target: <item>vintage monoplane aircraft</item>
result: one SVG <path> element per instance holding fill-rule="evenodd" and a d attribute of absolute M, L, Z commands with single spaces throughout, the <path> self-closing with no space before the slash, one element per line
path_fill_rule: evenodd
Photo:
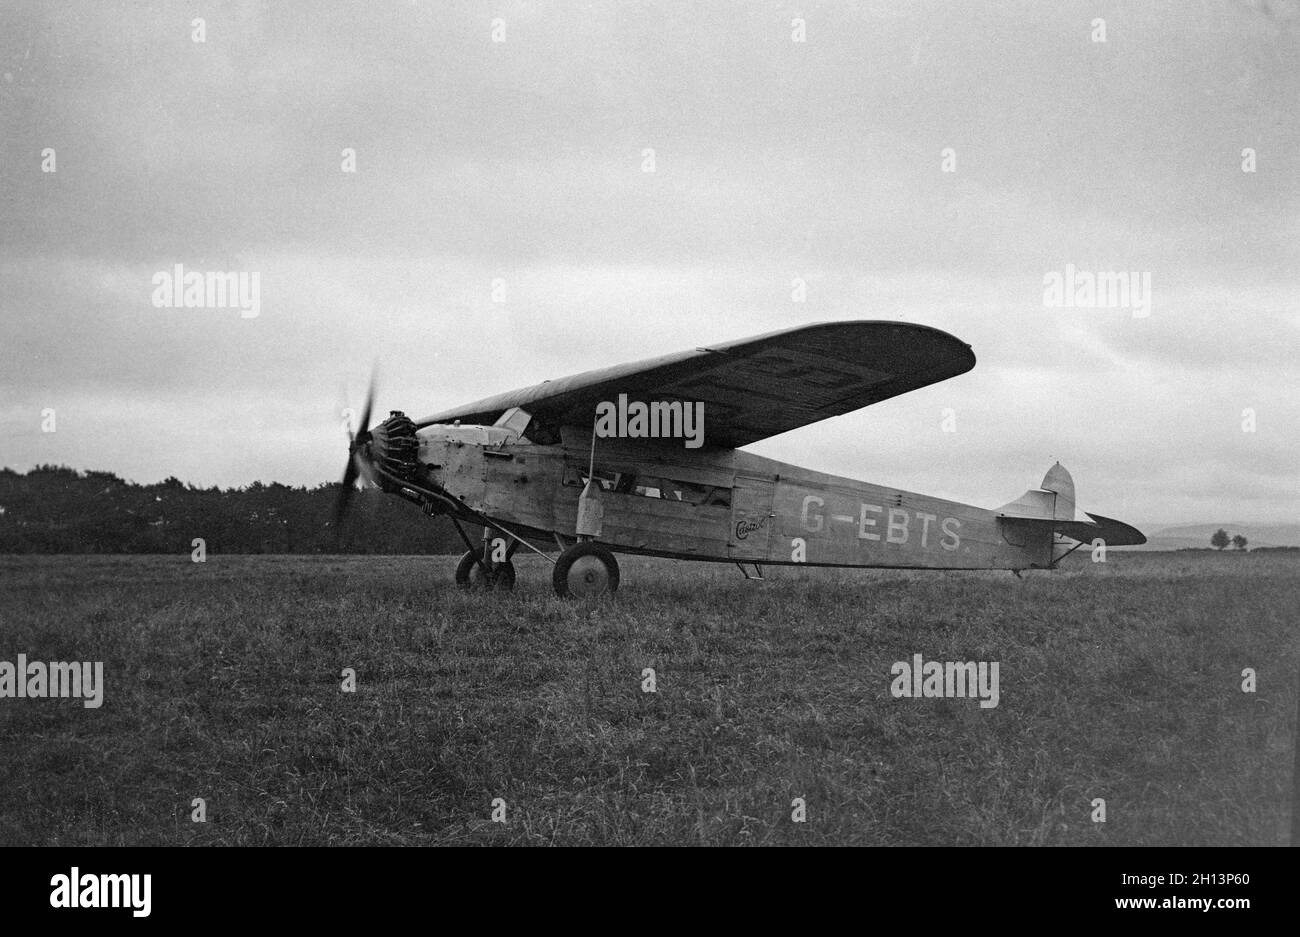
<path fill-rule="evenodd" d="M 595 596 L 618 589 L 619 569 L 614 552 L 737 564 L 748 578 L 762 578 L 763 565 L 1020 570 L 1053 568 L 1080 544 L 1135 545 L 1146 541 L 1134 527 L 1097 515 L 1076 513 L 1073 480 L 1059 462 L 1048 471 L 1040 488 L 991 510 L 804 469 L 745 452 L 745 445 L 962 374 L 976 363 L 970 346 L 935 328 L 889 321 L 854 321 L 810 325 L 555 380 L 489 398 L 414 421 L 399 411 L 368 430 L 374 387 L 352 442 L 334 523 L 341 522 L 358 477 L 453 523 L 468 547 L 455 572 L 458 585 L 509 590 L 516 579 L 511 557 L 520 546 L 548 556 L 537 544 L 556 544 L 552 583 L 560 596 Z M 465 524 L 483 528 L 481 545 L 470 540 Z"/>

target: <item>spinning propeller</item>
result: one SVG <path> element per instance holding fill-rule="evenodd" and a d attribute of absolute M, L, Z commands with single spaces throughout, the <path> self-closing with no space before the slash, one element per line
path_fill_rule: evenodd
<path fill-rule="evenodd" d="M 369 428 L 375 391 L 375 377 L 372 369 L 372 373 L 365 404 L 357 430 L 351 437 L 349 447 L 349 455 L 335 507 L 334 524 L 336 532 L 340 529 L 356 489 L 355 484 L 359 476 L 364 478 L 367 483 L 374 483 L 374 477 L 369 459 L 369 450 L 372 437 Z"/>

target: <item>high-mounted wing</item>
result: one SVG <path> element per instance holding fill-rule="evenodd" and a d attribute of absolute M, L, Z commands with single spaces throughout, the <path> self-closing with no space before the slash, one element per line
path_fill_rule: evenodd
<path fill-rule="evenodd" d="M 969 346 L 945 332 L 927 326 L 887 321 L 858 321 L 815 324 L 629 364 L 584 373 L 497 395 L 425 418 L 417 426 L 453 422 L 492 424 L 510 407 L 520 407 L 548 426 L 592 426 L 597 404 L 626 393 L 629 400 L 704 402 L 706 445 L 734 448 L 848 412 L 969 371 L 976 361 Z"/>

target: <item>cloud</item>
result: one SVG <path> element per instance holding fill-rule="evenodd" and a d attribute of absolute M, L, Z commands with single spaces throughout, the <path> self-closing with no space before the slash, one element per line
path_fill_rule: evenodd
<path fill-rule="evenodd" d="M 1084 502 L 1105 513 L 1171 522 L 1226 514 L 1263 521 L 1300 506 L 1289 484 L 1297 461 L 1295 376 L 1300 225 L 1300 77 L 1290 63 L 1296 21 L 1286 4 L 1021 4 L 610 5 L 253 4 L 147 9 L 131 3 L 9 7 L 0 13 L 0 178 L 6 194 L 0 255 L 0 379 L 6 465 L 58 460 L 148 480 L 174 474 L 203 484 L 332 479 L 342 462 L 338 418 L 346 384 L 357 401 L 373 360 L 382 364 L 381 404 L 419 414 L 563 374 L 826 319 L 899 319 L 939 326 L 971 343 L 981 363 L 964 377 L 755 447 L 777 458 L 989 505 L 1016 496 L 1059 457 L 1074 471 Z M 263 314 L 153 308 L 149 277 L 180 262 L 190 269 L 259 272 Z M 1065 268 L 1151 272 L 1153 311 L 1043 308 L 1043 276 Z M 59 409 L 59 433 L 38 432 L 44 407 Z M 808 42 L 790 42 L 792 17 L 807 20 Z M 207 43 L 189 40 L 194 16 L 207 19 Z M 1107 19 L 1107 43 L 1089 41 L 1094 17 Z M 957 434 L 938 429 L 944 407 L 957 412 Z M 490 42 L 492 17 L 506 20 L 507 42 Z M 45 147 L 57 150 L 58 173 L 40 172 Z M 344 149 L 356 150 L 357 173 L 341 172 Z M 1243 148 L 1256 151 L 1257 172 L 1242 173 Z M 807 283 L 807 302 L 791 302 L 793 279 Z M 954 150 L 957 172 L 940 172 L 944 148 Z M 1240 431 L 1245 408 L 1259 417 L 1255 433 Z M 504 284 L 508 302 L 492 302 L 493 281 Z M 642 172 L 645 149 L 654 149 L 655 173 Z"/>

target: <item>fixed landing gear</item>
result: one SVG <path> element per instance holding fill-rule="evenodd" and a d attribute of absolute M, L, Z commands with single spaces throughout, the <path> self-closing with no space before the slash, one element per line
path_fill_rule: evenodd
<path fill-rule="evenodd" d="M 593 598 L 615 592 L 619 584 L 619 567 L 611 551 L 591 541 L 582 541 L 563 549 L 553 568 L 552 583 L 556 592 L 560 597 Z"/>
<path fill-rule="evenodd" d="M 620 580 L 619 566 L 612 551 L 592 541 L 580 541 L 566 546 L 563 539 L 556 537 L 561 550 L 552 572 L 552 584 L 559 597 L 587 599 L 617 592 Z M 483 550 L 470 549 L 460 557 L 453 577 L 458 588 L 467 590 L 508 592 L 514 589 L 516 574 L 511 558 L 518 542 L 508 545 L 503 559 L 493 560 L 487 538 Z M 462 530 L 462 537 L 469 543 Z"/>
<path fill-rule="evenodd" d="M 484 571 L 476 551 L 468 551 L 460 558 L 455 571 L 455 582 L 459 588 L 480 591 L 512 591 L 515 584 L 515 570 L 512 562 L 508 559 L 501 561 L 487 561 L 488 573 Z"/>

